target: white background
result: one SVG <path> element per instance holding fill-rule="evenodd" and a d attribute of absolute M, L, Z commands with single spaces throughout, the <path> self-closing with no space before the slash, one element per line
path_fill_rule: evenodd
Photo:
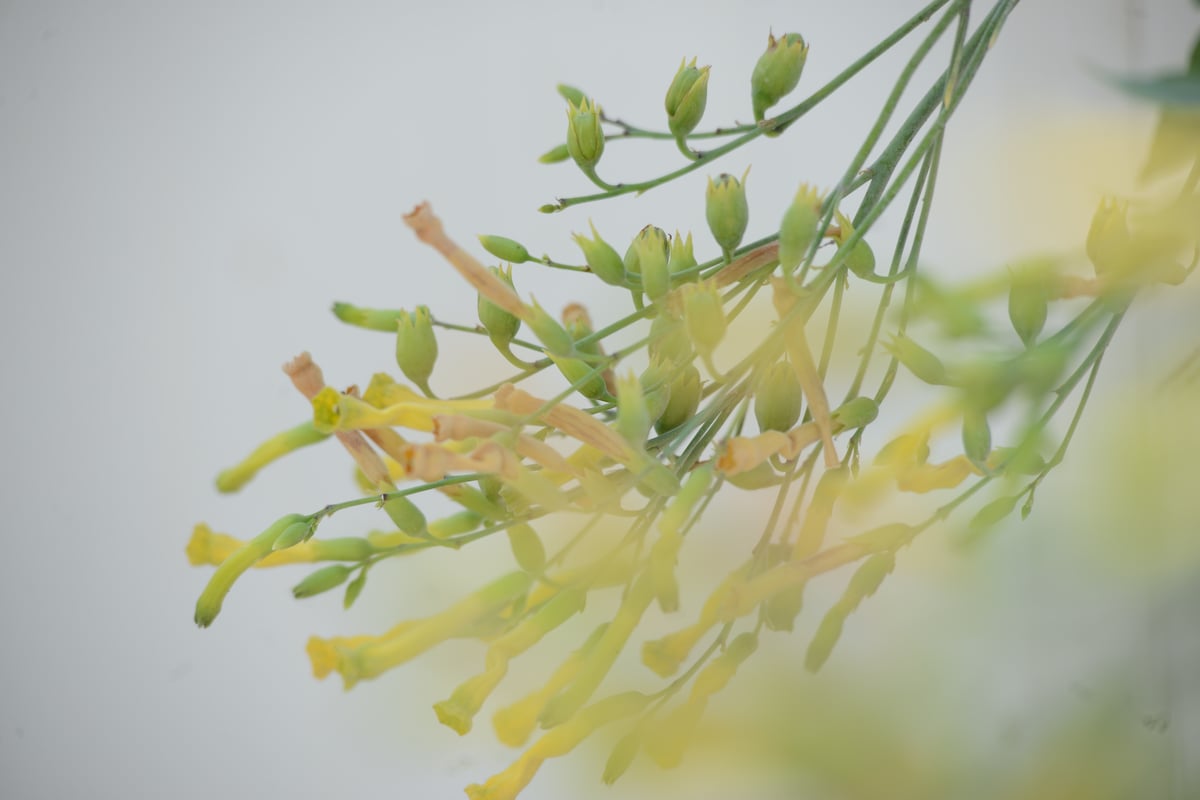
<path fill-rule="evenodd" d="M 2 797 L 453 797 L 507 762 L 483 721 L 466 741 L 437 724 L 427 706 L 476 668 L 477 650 L 458 649 L 347 693 L 312 680 L 302 648 L 307 635 L 378 631 L 416 610 L 439 607 L 473 586 L 468 553 L 404 563 L 345 615 L 336 597 L 296 603 L 287 589 L 302 572 L 251 574 L 236 588 L 211 631 L 192 626 L 192 605 L 209 572 L 188 567 L 182 549 L 196 520 L 247 537 L 285 511 L 306 511 L 354 495 L 345 464 L 327 448 L 276 466 L 235 497 L 217 496 L 212 477 L 267 435 L 304 420 L 307 410 L 277 367 L 300 350 L 311 349 L 335 386 L 361 381 L 392 363 L 389 337 L 343 327 L 326 310 L 333 299 L 387 307 L 426 303 L 440 316 L 472 323 L 474 302 L 466 288 L 401 226 L 400 214 L 427 198 L 464 245 L 478 232 L 504 233 L 568 261 L 576 257 L 568 236 L 591 216 L 618 248 L 646 222 L 694 231 L 706 258 L 702 174 L 644 196 L 544 217 L 535 208 L 554 197 L 591 191 L 571 165 L 540 167 L 535 156 L 562 140 L 565 123 L 555 81 L 583 86 L 619 117 L 662 128 L 661 97 L 683 55 L 713 65 L 707 122 L 749 117 L 747 78 L 771 28 L 802 31 L 812 46 L 803 87 L 817 87 L 890 30 L 913 4 L 885 2 L 637 3 L 594 0 L 586 3 L 0 3 L 0 375 L 3 382 L 0 573 L 0 788 Z M 995 265 L 1025 248 L 1078 246 L 1098 195 L 1127 186 L 1131 170 L 1150 133 L 1152 110 L 1113 95 L 1088 68 L 1147 71 L 1178 66 L 1198 27 L 1194 8 L 1185 2 L 1031 2 L 1017 7 L 951 131 L 926 259 L 945 275 Z M 739 174 L 751 162 L 751 238 L 769 233 L 777 210 L 802 179 L 828 186 L 858 143 L 905 56 L 883 60 L 786 136 L 738 152 L 720 167 Z M 668 145 L 610 145 L 604 175 L 637 179 L 681 163 Z M 554 308 L 584 292 L 597 317 L 624 300 L 518 266 L 518 285 Z M 574 772 L 554 764 L 527 796 L 561 797 Z M 472 363 L 445 376 L 447 391 L 504 371 Z M 997 589 L 1009 598 L 1047 588 L 1028 574 Z M 1180 722 L 1162 744 L 1178 767 L 1188 735 Z M 443 338 L 443 360 L 483 351 Z M 1054 149 L 1085 130 L 1108 138 Z M 1135 646 L 1096 632 L 1102 650 Z M 997 564 L 1021 564 L 1020 552 L 992 554 Z M 346 516 L 337 531 L 361 531 L 362 519 Z M 593 762 L 578 779 L 589 790 L 597 784 Z M 1088 662 L 1090 649 L 1056 660 Z M 1157 342 L 1162 326 L 1137 334 Z"/>

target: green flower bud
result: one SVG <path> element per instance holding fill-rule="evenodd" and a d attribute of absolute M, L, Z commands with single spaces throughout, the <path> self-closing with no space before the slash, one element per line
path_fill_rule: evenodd
<path fill-rule="evenodd" d="M 631 246 L 638 266 L 636 271 L 641 274 L 644 291 L 651 300 L 656 301 L 661 300 L 669 291 L 669 281 L 668 262 L 670 251 L 670 239 L 663 230 L 648 224 L 635 238 Z"/>
<path fill-rule="evenodd" d="M 715 283 L 709 281 L 685 285 L 683 299 L 684 315 L 688 336 L 695 347 L 702 355 L 711 353 L 723 338 L 727 325 L 726 318 L 721 298 Z"/>
<path fill-rule="evenodd" d="M 648 349 L 651 357 L 670 363 L 681 363 L 690 360 L 693 356 L 693 351 L 686 327 L 682 321 L 663 313 L 656 317 L 651 325 Z"/>
<path fill-rule="evenodd" d="M 707 99 L 707 89 L 710 67 L 697 68 L 695 58 L 689 66 L 684 58 L 667 92 L 665 99 L 665 108 L 668 118 L 668 128 L 678 138 L 685 137 L 697 126 L 704 113 Z"/>
<path fill-rule="evenodd" d="M 831 413 L 831 417 L 836 431 L 851 430 L 864 427 L 874 421 L 878 415 L 879 408 L 875 400 L 869 397 L 860 396 L 848 401 Z"/>
<path fill-rule="evenodd" d="M 665 411 L 669 401 L 670 391 L 670 385 L 667 380 L 669 368 L 653 358 L 639 378 L 645 397 L 648 415 L 651 421 L 657 421 Z"/>
<path fill-rule="evenodd" d="M 491 235 L 478 235 L 478 239 L 485 250 L 503 261 L 514 263 L 522 263 L 533 260 L 526 248 L 516 241 L 506 237 Z"/>
<path fill-rule="evenodd" d="M 599 341 L 592 341 L 584 345 L 579 344 L 580 340 L 584 339 L 592 335 L 594 331 L 590 316 L 584 306 L 579 303 L 569 303 L 562 311 L 562 323 L 574 342 L 577 352 L 598 355 L 602 354 Z"/>
<path fill-rule="evenodd" d="M 1027 348 L 1032 347 L 1044 326 L 1047 317 L 1049 292 L 1045 281 L 1041 276 L 1032 274 L 1018 274 L 1013 276 L 1008 301 L 1008 309 L 1010 320 L 1015 330 Z"/>
<path fill-rule="evenodd" d="M 587 98 L 583 91 L 575 87 L 565 84 L 557 84 L 556 90 L 561 97 L 568 102 L 578 107 L 583 105 Z"/>
<path fill-rule="evenodd" d="M 986 414 L 975 409 L 966 409 L 963 416 L 962 437 L 964 455 L 976 465 L 985 464 L 991 451 L 991 434 Z"/>
<path fill-rule="evenodd" d="M 799 419 L 803 399 L 800 385 L 794 370 L 787 361 L 783 360 L 772 365 L 763 376 L 755 395 L 755 416 L 761 431 L 789 431 Z"/>
<path fill-rule="evenodd" d="M 777 103 L 797 86 L 807 57 L 808 46 L 799 34 L 789 33 L 777 39 L 770 34 L 767 49 L 760 57 L 752 73 L 751 84 L 752 101 L 755 121 L 760 123 L 764 118 L 766 110 Z"/>
<path fill-rule="evenodd" d="M 1067 366 L 1069 358 L 1074 353 L 1068 343 L 1057 344 L 1046 341 L 1025 351 L 1016 364 L 1016 369 L 1022 381 L 1031 394 L 1039 397 L 1052 390 L 1057 386 Z"/>
<path fill-rule="evenodd" d="M 277 520 L 260 534 L 245 543 L 222 561 L 212 575 L 197 601 L 193 619 L 199 627 L 206 628 L 213 622 L 220 611 L 225 597 L 238 577 L 272 552 L 272 545 L 287 528 L 309 518 L 298 514 L 287 514 Z"/>
<path fill-rule="evenodd" d="M 550 354 L 566 357 L 571 357 L 575 352 L 572 338 L 562 325 L 550 315 L 534 300 L 530 308 L 530 316 L 526 321 L 529 327 Z"/>
<path fill-rule="evenodd" d="M 559 163 L 570 158 L 570 154 L 568 145 L 564 143 L 549 150 L 539 156 L 538 161 L 544 164 L 550 164 Z"/>
<path fill-rule="evenodd" d="M 568 120 L 567 147 L 572 158 L 585 172 L 593 169 L 600 159 L 604 149 L 604 133 L 601 126 L 600 108 L 585 98 L 578 104 L 569 101 L 567 113 Z"/>
<path fill-rule="evenodd" d="M 521 322 L 519 318 L 488 300 L 483 295 L 479 295 L 477 301 L 477 312 L 480 322 L 488 333 L 492 341 L 497 347 L 502 349 L 507 348 L 519 330 Z M 490 272 L 510 287 L 514 287 L 510 267 L 489 267 Z"/>
<path fill-rule="evenodd" d="M 964 405 L 982 413 L 998 406 L 1006 399 L 1017 386 L 1019 379 L 1017 366 L 1019 362 L 986 357 L 957 366 L 953 383 L 962 389 Z"/>
<path fill-rule="evenodd" d="M 993 500 L 979 509 L 967 524 L 967 536 L 969 540 L 973 540 L 1003 520 L 1014 510 L 1020 495 L 1006 495 Z"/>
<path fill-rule="evenodd" d="M 402 311 L 391 309 L 386 310 L 366 308 L 340 302 L 335 302 L 332 308 L 334 315 L 340 320 L 348 324 L 370 330 L 375 330 L 392 333 L 396 330 L 397 320 Z"/>
<path fill-rule="evenodd" d="M 431 315 L 427 306 L 418 306 L 414 312 L 401 312 L 397 320 L 396 361 L 405 376 L 426 393 L 430 394 L 428 382 L 438 355 L 437 344 L 433 329 Z"/>
<path fill-rule="evenodd" d="M 294 586 L 292 590 L 293 596 L 298 599 L 308 598 L 335 588 L 345 582 L 357 567 L 338 564 L 327 566 L 317 570 L 307 576 Z"/>
<path fill-rule="evenodd" d="M 674 281 L 679 274 L 698 266 L 693 251 L 693 242 L 691 232 L 685 237 L 677 231 L 671 242 L 670 254 L 668 261 L 668 270 Z M 695 280 L 697 277 L 696 273 L 691 273 L 682 280 Z"/>
<path fill-rule="evenodd" d="M 595 274 L 608 284 L 622 286 L 626 285 L 626 268 L 621 258 L 613 248 L 600 237 L 593 224 L 589 221 L 594 239 L 589 240 L 581 234 L 573 234 L 573 238 L 583 252 L 585 260 L 591 272 Z"/>
<path fill-rule="evenodd" d="M 946 383 L 946 372 L 944 364 L 932 353 L 919 345 L 908 336 L 902 334 L 895 337 L 892 342 L 882 345 L 896 358 L 916 377 L 923 382 L 934 385 L 940 385 Z"/>
<path fill-rule="evenodd" d="M 820 221 L 822 200 L 816 190 L 806 184 L 802 184 L 785 214 L 780 226 L 779 249 L 779 259 L 781 267 L 785 274 L 790 274 L 803 260 L 817 234 L 817 227 Z"/>
<path fill-rule="evenodd" d="M 655 425 L 657 432 L 664 433 L 677 427 L 692 418 L 695 414 L 702 396 L 702 383 L 700 374 L 695 366 L 688 363 L 670 385 L 667 404 Z"/>
<path fill-rule="evenodd" d="M 1094 215 L 1086 238 L 1086 253 L 1093 264 L 1097 275 L 1124 273 L 1131 265 L 1132 248 L 1132 237 L 1127 224 L 1126 207 L 1113 198 L 1103 198 Z"/>
<path fill-rule="evenodd" d="M 346 610 L 350 609 L 360 595 L 365 585 L 367 577 L 367 571 L 364 567 L 359 573 L 346 587 L 343 599 L 343 608 Z"/>
<path fill-rule="evenodd" d="M 383 509 L 392 521 L 401 531 L 414 536 L 426 532 L 426 519 L 423 513 L 408 497 L 401 495 L 392 495 L 383 504 Z"/>
<path fill-rule="evenodd" d="M 283 530 L 272 544 L 272 551 L 286 549 L 308 540 L 315 532 L 316 527 L 315 520 L 311 518 L 306 518 L 293 523 Z"/>
<path fill-rule="evenodd" d="M 742 241 L 748 222 L 748 207 L 745 193 L 744 182 L 748 174 L 748 168 L 741 181 L 733 176 L 725 173 L 719 175 L 715 181 L 709 177 L 706 193 L 706 219 L 711 232 L 726 258 L 730 258 L 732 253 Z"/>

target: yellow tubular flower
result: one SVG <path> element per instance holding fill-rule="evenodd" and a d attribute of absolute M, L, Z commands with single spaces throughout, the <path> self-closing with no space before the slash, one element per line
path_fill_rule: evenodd
<path fill-rule="evenodd" d="M 349 431 L 376 428 L 402 427 L 425 432 L 434 431 L 434 415 L 460 411 L 483 410 L 491 406 L 486 400 L 472 401 L 407 401 L 381 408 L 353 396 L 339 392 L 331 387 L 325 387 L 312 399 L 314 428 L 323 432 Z"/>
<path fill-rule="evenodd" d="M 900 471 L 897 477 L 897 488 L 901 491 L 917 493 L 925 493 L 936 490 L 955 488 L 971 474 L 978 474 L 979 470 L 963 455 L 939 464 L 914 465 Z"/>
<path fill-rule="evenodd" d="M 237 491 L 247 483 L 264 467 L 274 461 L 296 450 L 319 442 L 328 438 L 328 434 L 317 431 L 311 422 L 305 422 L 268 439 L 260 445 L 249 455 L 239 463 L 222 471 L 215 480 L 218 490 L 224 493 Z"/>
<path fill-rule="evenodd" d="M 528 591 L 532 578 L 525 572 L 513 572 L 496 580 L 445 610 L 399 630 L 394 629 L 386 634 L 350 645 L 329 639 L 336 670 L 341 674 L 346 689 L 352 688 L 358 681 L 373 678 L 415 657 L 496 613 Z M 321 649 L 320 654 L 323 662 L 329 660 L 329 651 Z M 316 672 L 317 660 L 309 644 Z"/>
<path fill-rule="evenodd" d="M 804 328 L 804 321 L 800 319 L 788 320 L 788 315 L 798 299 L 796 294 L 788 288 L 787 282 L 779 278 L 772 278 L 774 290 L 773 299 L 781 324 L 787 325 L 784 336 L 789 358 L 808 404 L 808 409 L 819 429 L 823 445 L 826 468 L 834 468 L 840 463 L 832 437 L 832 424 L 831 411 L 821 378 L 811 354 Z"/>
<path fill-rule="evenodd" d="M 729 599 L 739 585 L 743 584 L 753 564 L 753 559 L 729 573 L 706 599 L 696 623 L 659 639 L 645 642 L 641 654 L 643 663 L 658 675 L 665 677 L 674 674 L 700 638 L 718 622 L 723 608 L 729 603 Z"/>
<path fill-rule="evenodd" d="M 339 538 L 335 539 L 312 539 L 283 550 L 273 551 L 254 564 L 254 568 L 265 568 L 295 564 L 328 561 L 357 561 L 367 557 L 374 551 L 374 546 L 368 540 L 359 538 Z M 219 566 L 235 552 L 246 546 L 246 542 L 226 534 L 213 532 L 207 524 L 199 523 L 194 528 L 186 550 L 189 563 L 194 566 Z"/>
<path fill-rule="evenodd" d="M 309 520 L 304 515 L 290 514 L 282 517 L 254 538 L 246 542 L 222 561 L 197 600 L 194 617 L 196 623 L 201 627 L 208 627 L 219 613 L 226 595 L 238 577 L 257 562 L 272 552 L 272 546 L 280 534 L 294 523 Z"/>

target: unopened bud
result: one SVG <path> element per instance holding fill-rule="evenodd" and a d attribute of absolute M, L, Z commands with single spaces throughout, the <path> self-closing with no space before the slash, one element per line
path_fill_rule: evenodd
<path fill-rule="evenodd" d="M 799 34 L 789 33 L 777 39 L 769 34 L 768 47 L 756 64 L 751 79 L 752 101 L 755 121 L 760 122 L 764 119 L 765 111 L 778 102 L 797 86 L 807 57 L 808 46 Z"/>
<path fill-rule="evenodd" d="M 383 509 L 392 521 L 400 530 L 411 535 L 418 535 L 426 531 L 426 519 L 423 513 L 408 497 L 401 495 L 391 495 L 383 504 Z"/>
<path fill-rule="evenodd" d="M 866 240 L 860 238 L 845 256 L 844 263 L 849 271 L 859 277 L 864 278 L 874 275 L 876 262 L 874 252 Z M 855 230 L 849 218 L 837 211 L 838 229 L 838 234 L 834 238 L 840 248 L 854 234 Z"/>
<path fill-rule="evenodd" d="M 650 331 L 650 339 L 648 347 L 651 358 L 655 358 L 671 363 L 680 363 L 690 360 L 694 355 L 684 322 L 661 312 L 653 321 Z"/>
<path fill-rule="evenodd" d="M 1093 217 L 1086 239 L 1086 252 L 1093 264 L 1097 275 L 1122 273 L 1129 268 L 1132 248 L 1132 239 L 1126 219 L 1126 207 L 1113 198 L 1103 198 Z"/>
<path fill-rule="evenodd" d="M 312 518 L 305 518 L 292 523 L 276 538 L 272 545 L 273 551 L 286 549 L 308 540 L 316 530 L 316 520 Z"/>
<path fill-rule="evenodd" d="M 583 91 L 575 87 L 565 84 L 557 84 L 556 90 L 561 97 L 568 102 L 576 106 L 581 106 L 585 101 L 587 97 Z"/>
<path fill-rule="evenodd" d="M 831 417 L 836 431 L 851 430 L 863 427 L 875 420 L 878 415 L 879 408 L 875 400 L 869 397 L 860 396 L 848 401 L 831 413 Z"/>
<path fill-rule="evenodd" d="M 406 377 L 428 394 L 428 382 L 438 355 L 437 344 L 433 329 L 431 315 L 427 306 L 418 306 L 414 312 L 401 312 L 397 321 L 398 332 L 395 351 L 397 363 Z"/>
<path fill-rule="evenodd" d="M 550 164 L 559 163 L 570 158 L 570 153 L 567 145 L 564 143 L 549 150 L 539 156 L 538 161 L 544 164 Z"/>
<path fill-rule="evenodd" d="M 1048 310 L 1048 288 L 1042 276 L 1030 274 L 1019 274 L 1013 276 L 1008 302 L 1008 312 L 1013 327 L 1027 348 L 1033 346 L 1046 321 Z"/>
<path fill-rule="evenodd" d="M 683 298 L 684 316 L 689 338 L 701 354 L 711 353 L 723 338 L 726 330 L 727 322 L 721 298 L 715 283 L 709 281 L 685 285 Z"/>
<path fill-rule="evenodd" d="M 634 373 L 630 372 L 618 378 L 617 394 L 618 412 L 615 428 L 627 441 L 636 446 L 643 444 L 652 423 L 641 382 Z"/>
<path fill-rule="evenodd" d="M 626 282 L 625 266 L 619 254 L 606 242 L 602 239 L 596 230 L 594 225 L 589 222 L 594 239 L 589 240 L 581 234 L 574 234 L 573 238 L 583 252 L 585 260 L 591 272 L 597 275 L 602 280 L 610 285 L 624 286 Z"/>
<path fill-rule="evenodd" d="M 784 360 L 775 363 L 767 370 L 761 381 L 755 394 L 755 416 L 761 431 L 773 430 L 780 431 L 789 431 L 799 419 L 802 405 L 802 394 L 800 384 L 791 365 Z"/>
<path fill-rule="evenodd" d="M 669 281 L 668 262 L 670 251 L 669 238 L 663 230 L 648 224 L 638 235 L 632 244 L 635 254 L 645 293 L 653 301 L 661 300 L 669 291 Z"/>
<path fill-rule="evenodd" d="M 679 138 L 686 136 L 697 126 L 704 113 L 707 99 L 707 89 L 710 67 L 696 68 L 696 58 L 688 65 L 685 59 L 681 64 L 667 92 L 665 99 L 665 109 L 668 116 L 668 126 L 672 134 Z"/>
<path fill-rule="evenodd" d="M 727 259 L 742 241 L 748 222 L 748 207 L 745 191 L 744 182 L 749 170 L 740 179 L 724 172 L 715 179 L 709 179 L 706 192 L 706 218 L 711 233 Z"/>
<path fill-rule="evenodd" d="M 478 238 L 482 246 L 491 254 L 503 261 L 514 263 L 522 263 L 533 259 L 524 246 L 516 241 L 506 237 L 491 235 L 479 235 Z"/>
<path fill-rule="evenodd" d="M 944 384 L 946 380 L 946 372 L 944 364 L 932 353 L 919 345 L 906 335 L 901 334 L 895 337 L 892 342 L 882 345 L 916 377 L 923 382 L 934 385 Z"/>
<path fill-rule="evenodd" d="M 574 347 L 572 338 L 562 325 L 550 315 L 534 300 L 528 308 L 529 314 L 525 321 L 538 339 L 550 354 L 567 357 L 574 355 Z"/>
<path fill-rule="evenodd" d="M 673 280 L 678 280 L 680 274 L 688 271 L 697 266 L 693 250 L 693 241 L 691 233 L 687 234 L 686 239 L 681 233 L 677 231 L 671 242 L 670 253 L 668 261 L 668 270 Z M 690 273 L 681 280 L 696 279 L 696 274 Z"/>
<path fill-rule="evenodd" d="M 976 409 L 969 408 L 964 411 L 962 431 L 962 439 L 965 455 L 976 465 L 985 464 L 991 451 L 991 436 L 990 429 L 986 414 Z"/>
<path fill-rule="evenodd" d="M 355 567 L 340 564 L 327 566 L 317 570 L 304 578 L 292 588 L 293 596 L 298 599 L 308 598 L 335 588 L 345 582 L 354 571 Z"/>

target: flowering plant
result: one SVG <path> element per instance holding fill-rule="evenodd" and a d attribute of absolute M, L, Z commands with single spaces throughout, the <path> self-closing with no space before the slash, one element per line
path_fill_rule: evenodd
<path fill-rule="evenodd" d="M 343 587 L 346 608 L 361 595 L 374 565 L 432 548 L 460 549 L 489 536 L 507 536 L 514 564 L 496 578 L 437 614 L 400 623 L 382 634 L 310 639 L 307 650 L 318 679 L 337 672 L 347 688 L 374 678 L 453 638 L 477 639 L 487 645 L 480 669 L 433 706 L 440 722 L 465 734 L 516 658 L 550 635 L 573 638 L 579 645 L 532 693 L 503 705 L 492 717 L 498 739 L 517 748 L 545 729 L 508 769 L 466 790 L 474 798 L 514 798 L 547 758 L 563 755 L 603 725 L 625 726 L 603 770 L 604 782 L 616 781 L 640 752 L 664 767 L 678 763 L 708 702 L 753 654 L 765 632 L 792 630 L 811 580 L 853 566 L 841 596 L 822 616 L 803 663 L 814 672 L 828 660 L 851 613 L 881 587 L 906 545 L 960 508 L 975 503 L 962 537 L 976 539 L 1019 507 L 1028 516 L 1041 482 L 1064 458 L 1108 346 L 1136 295 L 1148 284 L 1182 282 L 1194 268 L 1199 214 L 1195 166 L 1177 199 L 1136 209 L 1114 198 L 1102 201 L 1086 237 L 1088 268 L 1068 257 L 1030 260 L 968 285 L 948 286 L 926 274 L 921 257 L 946 129 L 1017 0 L 999 0 L 974 26 L 966 0 L 935 0 L 826 84 L 789 108 L 778 107 L 799 85 L 810 46 L 800 34 L 772 35 L 749 80 L 754 122 L 697 132 L 706 109 L 709 69 L 685 59 L 665 92 L 666 132 L 624 123 L 573 87 L 558 87 L 567 103 L 565 143 L 542 155 L 542 162 L 573 161 L 599 191 L 543 205 L 545 214 L 657 187 L 700 170 L 758 137 L 780 137 L 877 58 L 929 25 L 840 181 L 825 191 L 803 183 L 762 239 L 744 242 L 750 216 L 746 173 L 710 175 L 704 197 L 714 255 L 700 262 L 694 237 L 646 226 L 620 254 L 596 229 L 575 236 L 583 263 L 534 256 L 524 244 L 498 235 L 479 236 L 479 246 L 502 264 L 489 267 L 450 237 L 428 203 L 419 204 L 403 221 L 465 280 L 477 297 L 478 325 L 452 322 L 419 305 L 411 311 L 334 304 L 343 322 L 394 336 L 396 363 L 407 384 L 381 371 L 364 388 L 333 389 L 306 352 L 283 368 L 311 409 L 311 419 L 273 437 L 216 479 L 220 491 L 238 491 L 265 465 L 297 449 L 335 438 L 354 460 L 363 495 L 283 517 L 245 541 L 197 525 L 187 549 L 191 563 L 217 567 L 195 606 L 198 625 L 211 625 L 233 583 L 252 567 L 323 563 L 292 589 L 298 599 Z M 641 661 L 666 682 L 655 688 L 603 694 L 602 685 L 652 609 L 679 614 L 686 590 L 675 569 L 681 549 L 703 528 L 706 510 L 725 486 L 772 498 L 769 518 L 753 545 L 676 631 L 640 642 Z M 556 317 L 520 292 L 517 263 L 562 270 L 630 292 L 630 312 L 598 327 L 580 302 Z M 441 330 L 486 337 L 516 372 L 507 380 L 455 398 L 434 393 Z M 600 176 L 605 147 L 620 139 L 673 140 L 685 163 L 649 181 L 611 183 Z M 826 538 L 838 508 L 885 511 L 892 493 L 950 493 L 919 518 L 874 524 L 836 543 Z M 869 457 L 865 443 L 898 379 L 926 385 L 929 404 L 912 419 L 891 419 L 891 436 Z M 316 537 L 322 519 L 359 505 L 380 507 L 395 528 L 350 538 Z M 920 65 L 948 37 L 948 62 L 888 140 L 883 137 Z M 573 624 L 590 597 L 619 594 L 612 619 L 586 631 Z M 869 325 L 845 325 L 844 298 L 855 291 L 878 296 Z M 770 331 L 748 345 L 735 334 L 750 308 L 774 315 Z M 902 224 L 885 251 L 873 230 L 881 216 L 904 196 Z M 835 344 L 855 336 L 859 354 L 844 378 L 834 376 Z M 521 388 L 522 381 L 547 372 L 561 375 L 560 391 L 547 398 Z M 459 509 L 431 520 L 418 501 L 437 492 Z M 930 447 L 947 433 L 961 441 L 950 459 L 932 461 Z M 1006 303 L 1010 326 L 1000 331 L 986 324 L 988 306 Z M 1076 406 L 1065 433 L 1056 436 L 1053 423 L 1070 400 Z M 995 442 L 991 423 L 1001 415 L 1021 421 Z M 909 334 L 920 323 L 939 333 L 943 348 Z M 612 336 L 633 331 L 634 342 L 613 348 Z"/>

